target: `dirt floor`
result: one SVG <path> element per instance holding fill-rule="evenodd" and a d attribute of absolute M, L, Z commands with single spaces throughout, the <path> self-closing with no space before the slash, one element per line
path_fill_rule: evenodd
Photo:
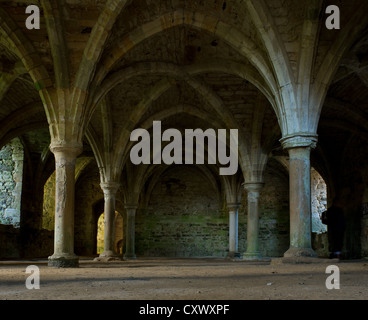
<path fill-rule="evenodd" d="M 0 261 L 0 300 L 88 300 L 92 299 L 99 300 L 322 300 L 368 300 L 368 260 L 346 261 L 312 259 L 311 263 L 296 261 L 291 262 L 281 259 L 277 259 L 254 262 L 233 261 L 214 259 L 139 259 L 132 261 L 119 261 L 101 262 L 93 261 L 93 258 L 81 258 L 79 268 L 69 269 L 49 268 L 46 260 L 12 261 Z M 25 273 L 28 265 L 37 265 L 40 271 L 40 290 L 27 290 L 25 283 L 30 274 Z M 336 265 L 340 272 L 340 289 L 326 289 L 326 280 L 331 274 L 326 274 L 326 268 L 330 265 Z"/>

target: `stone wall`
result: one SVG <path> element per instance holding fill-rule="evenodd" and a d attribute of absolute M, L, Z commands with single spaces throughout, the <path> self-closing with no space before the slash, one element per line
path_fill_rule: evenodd
<path fill-rule="evenodd" d="M 20 236 L 21 248 L 22 252 L 21 253 L 21 257 L 26 258 L 46 258 L 52 255 L 54 251 L 54 233 L 55 232 L 43 229 L 39 230 L 32 229 L 30 230 L 21 230 Z"/>
<path fill-rule="evenodd" d="M 223 257 L 227 249 L 228 219 L 226 213 L 220 210 L 220 198 L 214 189 L 198 168 L 185 166 L 176 166 L 169 169 L 156 184 L 152 193 L 148 208 L 138 211 L 136 219 L 136 256 L 157 256 L 180 257 L 207 256 Z"/>
<path fill-rule="evenodd" d="M 227 253 L 229 240 L 228 213 L 221 197 L 213 187 L 195 167 L 176 166 L 168 170 L 157 183 L 152 194 L 148 207 L 138 210 L 136 220 L 136 252 L 137 256 L 193 257 L 198 256 L 225 257 Z M 269 165 L 265 176 L 265 185 L 260 198 L 260 249 L 263 256 L 282 256 L 289 247 L 289 220 L 288 179 L 287 174 L 280 164 L 272 160 Z M 241 207 L 239 209 L 239 252 L 243 254 L 246 250 L 247 216 L 247 204 L 246 193 L 243 192 Z"/>
<path fill-rule="evenodd" d="M 8 225 L 12 225 L 18 229 L 20 226 L 20 220 L 21 198 L 23 174 L 23 164 L 24 158 L 23 147 L 19 139 L 16 138 L 0 150 L 0 224 Z"/>
<path fill-rule="evenodd" d="M 21 256 L 20 245 L 20 230 L 10 225 L 0 225 L 0 258 L 18 258 Z"/>
<path fill-rule="evenodd" d="M 53 254 L 54 239 L 53 231 L 43 230 L 24 230 L 8 225 L 0 225 L 0 259 L 9 258 L 46 258 Z"/>
<path fill-rule="evenodd" d="M 289 230 L 290 226 L 289 217 L 289 179 L 288 174 L 284 167 L 274 159 L 270 159 L 267 166 L 265 174 L 265 185 L 260 195 L 260 250 L 263 257 L 277 257 L 282 256 L 288 250 L 290 242 Z M 238 240 L 242 243 L 244 243 L 243 252 L 246 250 L 246 233 Z M 244 194 L 243 198 L 246 202 L 246 195 Z"/>

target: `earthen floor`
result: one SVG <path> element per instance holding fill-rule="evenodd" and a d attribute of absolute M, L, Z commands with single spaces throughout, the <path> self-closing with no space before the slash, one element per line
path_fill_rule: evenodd
<path fill-rule="evenodd" d="M 34 260 L 0 261 L 0 300 L 144 300 L 331 300 L 368 300 L 368 260 L 343 261 L 318 259 L 310 263 L 293 263 L 280 259 L 276 259 L 252 262 L 238 261 L 231 261 L 220 259 L 175 259 L 141 258 L 130 261 L 117 261 L 103 262 L 93 261 L 93 258 L 81 258 L 79 268 L 71 269 L 49 268 L 46 260 Z M 26 268 L 30 265 L 37 265 L 40 271 L 40 290 L 28 290 L 25 285 L 27 277 Z M 327 289 L 326 280 L 331 274 L 326 274 L 326 268 L 330 265 L 336 265 L 340 272 L 340 289 Z"/>

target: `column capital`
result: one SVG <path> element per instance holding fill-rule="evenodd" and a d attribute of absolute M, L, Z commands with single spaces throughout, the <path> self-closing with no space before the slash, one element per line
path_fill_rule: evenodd
<path fill-rule="evenodd" d="M 138 208 L 138 204 L 132 204 L 128 203 L 130 204 L 125 204 L 124 207 L 125 209 L 130 210 L 128 209 L 133 210 Z"/>
<path fill-rule="evenodd" d="M 227 203 L 227 207 L 230 211 L 239 209 L 239 208 L 241 204 L 239 203 Z"/>
<path fill-rule="evenodd" d="M 83 145 L 80 143 L 75 142 L 71 143 L 56 141 L 57 142 L 51 142 L 50 147 L 50 151 L 56 156 L 59 154 L 70 156 L 71 158 L 75 158 L 82 153 L 83 149 Z"/>
<path fill-rule="evenodd" d="M 318 139 L 318 135 L 310 133 L 297 133 L 299 134 L 295 134 L 284 136 L 280 141 L 284 149 L 301 148 L 316 148 Z"/>
<path fill-rule="evenodd" d="M 265 184 L 264 182 L 245 182 L 244 184 L 243 182 L 244 189 L 248 192 L 260 192 L 263 188 Z"/>
<path fill-rule="evenodd" d="M 120 186 L 120 183 L 116 182 L 101 182 L 100 185 L 101 188 L 105 194 L 116 194 Z"/>

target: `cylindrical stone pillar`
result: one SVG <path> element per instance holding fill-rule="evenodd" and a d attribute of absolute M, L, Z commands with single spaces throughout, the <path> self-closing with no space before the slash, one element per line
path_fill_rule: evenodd
<path fill-rule="evenodd" d="M 240 205 L 236 203 L 232 204 L 228 204 L 227 206 L 229 210 L 229 251 L 227 257 L 230 258 L 236 258 L 240 257 L 240 255 L 238 251 L 238 209 Z"/>
<path fill-rule="evenodd" d="M 74 253 L 74 208 L 75 186 L 75 163 L 77 156 L 81 153 L 82 149 L 81 147 L 62 145 L 60 146 L 51 146 L 50 148 L 55 157 L 56 174 L 55 189 L 55 219 L 54 242 L 54 254 L 48 258 L 48 265 L 51 267 L 78 267 L 79 263 L 79 259 Z"/>
<path fill-rule="evenodd" d="M 100 255 L 100 257 L 114 257 L 118 255 L 114 252 L 115 229 L 115 216 L 116 194 L 120 184 L 113 182 L 108 182 L 106 183 L 101 183 L 101 187 L 104 193 L 104 220 L 105 218 L 104 224 L 105 228 L 104 229 L 104 251 Z"/>
<path fill-rule="evenodd" d="M 311 177 L 310 154 L 311 148 L 315 146 L 316 138 L 302 139 L 300 138 L 286 139 L 283 143 L 284 148 L 288 150 L 289 156 L 289 168 L 290 190 L 289 194 L 290 198 L 290 246 L 289 251 L 285 252 L 284 257 L 298 257 L 302 256 L 309 257 L 317 257 L 317 255 L 314 251 L 311 246 Z"/>
<path fill-rule="evenodd" d="M 136 211 L 138 206 L 136 205 L 125 205 L 127 215 L 126 230 L 126 251 L 124 255 L 124 259 L 136 259 L 135 248 L 135 219 Z"/>
<path fill-rule="evenodd" d="M 261 253 L 259 249 L 259 202 L 260 192 L 264 185 L 263 183 L 247 183 L 244 185 L 247 192 L 248 209 L 247 224 L 247 249 L 243 257 L 244 260 L 254 260 L 261 259 Z"/>

